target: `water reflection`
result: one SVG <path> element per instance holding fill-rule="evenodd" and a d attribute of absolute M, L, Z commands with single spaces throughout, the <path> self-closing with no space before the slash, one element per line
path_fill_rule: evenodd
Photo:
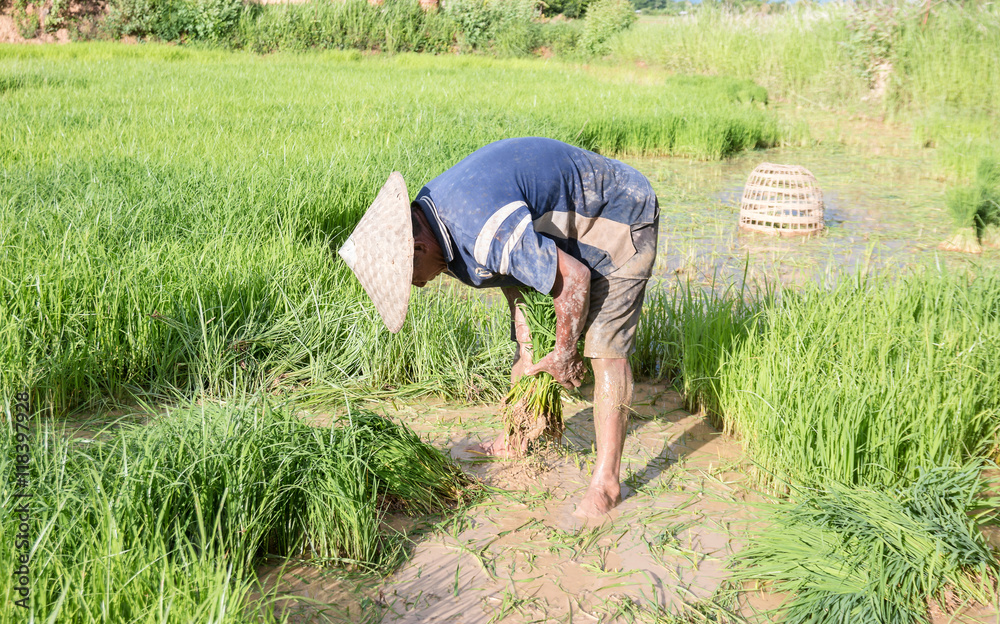
<path fill-rule="evenodd" d="M 662 214 L 657 275 L 664 280 L 690 279 L 707 284 L 736 284 L 746 273 L 749 280 L 794 285 L 818 279 L 830 281 L 847 274 L 877 270 L 905 271 L 925 265 L 967 266 L 971 263 L 1000 263 L 1000 252 L 993 251 L 977 256 L 938 251 L 937 246 L 951 231 L 951 222 L 944 206 L 945 183 L 937 177 L 932 152 L 921 149 L 896 149 L 891 156 L 863 155 L 842 146 L 817 146 L 806 148 L 785 148 L 747 153 L 722 162 L 700 162 L 677 158 L 625 159 L 649 177 L 659 196 Z M 824 195 L 826 229 L 819 235 L 807 237 L 779 237 L 741 231 L 738 227 L 739 204 L 746 178 L 757 164 L 765 161 L 806 166 L 817 178 Z"/>

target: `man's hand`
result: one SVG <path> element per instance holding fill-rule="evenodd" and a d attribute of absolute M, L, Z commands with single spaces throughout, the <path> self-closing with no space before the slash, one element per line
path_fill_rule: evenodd
<path fill-rule="evenodd" d="M 532 361 L 530 332 L 522 310 L 516 305 L 522 298 L 517 288 L 503 288 L 511 313 L 519 349 L 512 370 L 512 384 L 525 374 L 532 375 L 544 371 L 552 375 L 555 380 L 569 390 L 581 385 L 585 371 L 582 359 L 576 346 L 589 311 L 590 279 L 590 270 L 582 263 L 560 249 L 557 249 L 557 272 L 551 293 L 553 297 L 556 317 L 555 349 L 532 366 Z"/>
<path fill-rule="evenodd" d="M 515 355 L 515 359 L 511 371 L 511 384 L 516 384 L 518 380 L 526 374 L 527 369 L 531 366 L 532 358 L 532 352 L 530 343 L 526 344 L 519 344 L 518 350 Z"/>
<path fill-rule="evenodd" d="M 527 367 L 523 374 L 534 375 L 540 372 L 547 372 L 559 383 L 568 390 L 579 387 L 582 383 L 585 372 L 583 360 L 575 346 L 569 350 L 555 349 L 534 365 Z"/>

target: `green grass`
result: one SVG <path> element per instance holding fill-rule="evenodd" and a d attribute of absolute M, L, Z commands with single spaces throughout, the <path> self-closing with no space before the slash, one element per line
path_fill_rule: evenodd
<path fill-rule="evenodd" d="M 733 347 L 719 369 L 719 398 L 727 430 L 737 433 L 757 469 L 753 472 L 765 483 L 819 484 L 833 482 L 854 485 L 890 486 L 913 481 L 920 471 L 939 466 L 954 466 L 994 452 L 1000 421 L 1000 275 L 986 269 L 976 278 L 928 272 L 891 281 L 885 278 L 847 279 L 829 290 L 815 285 L 799 293 L 783 291 L 776 304 L 764 308 L 746 339 Z"/>
<path fill-rule="evenodd" d="M 356 53 L 281 54 L 266 56 L 151 45 L 80 44 L 52 48 L 0 47 L 0 260 L 0 388 L 31 388 L 33 404 L 58 411 L 98 398 L 181 391 L 219 395 L 264 387 L 272 391 L 301 390 L 339 397 L 345 392 L 435 392 L 449 397 L 496 399 L 507 385 L 501 372 L 510 356 L 502 312 L 469 296 L 470 291 L 417 293 L 407 326 L 397 337 L 384 332 L 368 299 L 332 252 L 359 218 L 390 171 L 401 170 L 413 194 L 425 182 L 483 144 L 508 136 L 545 135 L 611 154 L 674 153 L 711 158 L 777 141 L 778 122 L 760 103 L 767 95 L 752 85 L 728 79 L 666 78 L 654 84 L 630 84 L 596 78 L 578 67 L 540 62 L 408 55 L 363 59 Z"/>
<path fill-rule="evenodd" d="M 690 284 L 659 293 L 648 301 L 639 333 L 648 332 L 646 351 L 637 352 L 638 368 L 677 379 L 689 409 L 702 410 L 722 428 L 739 437 L 747 456 L 749 473 L 761 485 L 779 490 L 791 485 L 817 486 L 832 483 L 883 488 L 910 483 L 923 471 L 942 466 L 959 466 L 971 459 L 991 456 L 996 452 L 1000 422 L 1000 277 L 995 269 L 982 268 L 973 276 L 923 270 L 896 277 L 855 275 L 830 285 L 811 283 L 799 290 L 762 288 L 700 290 Z"/>
<path fill-rule="evenodd" d="M 611 59 L 617 62 L 639 63 L 684 74 L 720 75 L 750 79 L 766 87 L 774 97 L 795 98 L 797 94 L 821 105 L 851 100 L 863 94 L 867 87 L 861 77 L 855 75 L 841 45 L 849 36 L 845 15 L 847 6 L 832 4 L 820 6 L 797 5 L 777 14 L 753 12 L 736 12 L 706 5 L 685 16 L 643 18 L 631 29 L 618 35 L 612 45 Z"/>
<path fill-rule="evenodd" d="M 665 375 L 677 374 L 688 406 L 700 409 L 741 442 L 750 480 L 787 498 L 761 510 L 759 518 L 767 528 L 749 535 L 749 547 L 733 557 L 737 580 L 763 579 L 768 590 L 791 594 L 776 615 L 783 622 L 924 622 L 927 599 L 995 603 L 996 558 L 970 513 L 996 503 L 982 500 L 985 488 L 979 476 L 986 459 L 997 455 L 1000 415 L 1000 272 L 979 266 L 972 276 L 925 271 L 899 276 L 854 276 L 829 285 L 812 283 L 798 290 L 677 288 L 651 300 L 643 322 L 668 320 L 676 328 L 663 334 L 658 349 L 649 350 Z"/>
<path fill-rule="evenodd" d="M 780 12 L 732 11 L 704 5 L 687 16 L 648 18 L 616 37 L 610 58 L 616 65 L 637 63 L 687 74 L 723 75 L 753 81 L 767 88 L 771 95 L 797 107 L 830 110 L 843 114 L 877 115 L 914 125 L 916 142 L 938 147 L 941 166 L 957 181 L 972 174 L 980 157 L 997 157 L 996 142 L 1000 134 L 1000 123 L 994 103 L 1000 98 L 1000 83 L 993 78 L 1000 73 L 1000 11 L 995 3 L 935 4 L 928 15 L 921 6 L 893 2 L 869 6 L 846 3 L 798 4 Z M 882 94 L 872 91 L 879 62 L 892 65 Z"/>
<path fill-rule="evenodd" d="M 855 7 L 849 4 L 831 3 L 823 5 L 798 5 L 773 13 L 748 11 L 744 13 L 705 5 L 687 16 L 663 17 L 642 20 L 632 29 L 618 35 L 611 57 L 619 61 L 637 61 L 683 73 L 723 75 L 755 81 L 777 96 L 798 103 L 848 107 L 871 88 L 865 63 L 878 44 L 863 37 L 868 29 L 879 30 L 888 38 L 886 59 L 894 65 L 885 101 L 875 98 L 870 103 L 906 112 L 920 112 L 946 106 L 963 113 L 992 113 L 1000 88 L 992 78 L 1000 68 L 1000 14 L 995 4 L 936 5 L 925 23 L 922 9 L 889 3 L 879 8 Z"/>
<path fill-rule="evenodd" d="M 307 426 L 288 408 L 275 408 L 263 401 L 251 400 L 227 407 L 203 406 L 172 411 L 145 424 L 125 424 L 84 437 L 67 437 L 57 427 L 41 422 L 33 434 L 30 485 L 32 517 L 31 610 L 36 621 L 81 622 L 256 622 L 252 609 L 273 609 L 270 593 L 254 604 L 249 594 L 255 587 L 254 565 L 265 556 L 308 556 L 316 563 L 330 563 L 368 572 L 390 569 L 400 558 L 404 540 L 380 525 L 387 511 L 415 514 L 439 513 L 465 497 L 469 481 L 442 453 L 423 443 L 406 427 L 370 413 L 353 411 L 323 427 Z M 0 581 L 0 619 L 18 618 L 28 613 L 13 605 L 13 578 L 7 573 Z M 6 483 L 13 483 L 13 432 L 7 424 L 1 430 L 0 470 Z M 8 547 L 0 557 L 4 569 L 13 570 L 18 551 Z M 14 544 L 15 523 L 6 521 L 0 529 L 5 544 Z M 14 508 L 13 490 L 3 491 L 3 508 Z"/>
<path fill-rule="evenodd" d="M 828 286 L 813 283 L 800 290 L 699 290 L 689 287 L 650 300 L 646 318 L 670 318 L 678 329 L 664 336 L 658 356 L 679 376 L 688 407 L 703 410 L 727 431 L 739 437 L 748 458 L 748 471 L 759 484 L 780 490 L 790 484 L 815 486 L 829 483 L 881 487 L 911 483 L 921 471 L 941 466 L 954 466 L 995 453 L 1000 423 L 1000 277 L 995 270 L 984 269 L 975 277 L 925 271 L 890 279 L 886 276 L 856 276 Z"/>
<path fill-rule="evenodd" d="M 891 490 L 832 486 L 814 492 L 801 491 L 798 505 L 780 505 L 772 509 L 769 527 L 753 536 L 754 545 L 737 555 L 737 580 L 761 579 L 770 583 L 773 590 L 792 594 L 777 610 L 783 623 L 796 624 L 827 622 L 854 622 L 868 624 L 914 624 L 927 621 L 928 598 L 946 606 L 953 599 L 990 604 L 995 601 L 998 564 L 977 525 L 993 516 L 993 509 L 984 518 L 976 495 L 984 486 L 979 480 L 980 466 L 974 465 L 962 469 L 940 468 L 921 473 L 909 487 Z"/>

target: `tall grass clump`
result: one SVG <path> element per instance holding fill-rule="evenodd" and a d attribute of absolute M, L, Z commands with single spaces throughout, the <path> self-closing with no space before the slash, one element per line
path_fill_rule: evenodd
<path fill-rule="evenodd" d="M 931 11 L 926 26 L 904 29 L 900 42 L 900 67 L 893 96 L 901 109 L 915 113 L 919 143 L 936 146 L 939 161 L 960 179 L 973 176 L 982 159 L 1000 159 L 997 145 L 1000 138 L 1000 119 L 996 114 L 995 103 L 1000 96 L 1000 86 L 992 77 L 1000 73 L 1000 56 L 995 52 L 1000 46 L 1000 8 L 994 3 L 969 3 L 961 5 L 945 4 Z"/>
<path fill-rule="evenodd" d="M 541 26 L 535 20 L 538 10 L 532 0 L 456 0 L 445 4 L 441 10 L 424 10 L 416 0 L 397 0 L 376 4 L 361 0 L 348 0 L 334 3 L 316 2 L 289 4 L 246 4 L 232 0 L 112 0 L 105 29 L 114 36 L 128 35 L 172 41 L 193 41 L 263 53 L 281 50 L 333 49 L 384 52 L 392 54 L 402 52 L 443 52 L 489 53 L 499 56 L 526 56 L 543 43 Z"/>
<path fill-rule="evenodd" d="M 524 375 L 514 383 L 502 402 L 501 415 L 508 447 L 514 449 L 517 454 L 524 454 L 529 444 L 544 436 L 559 440 L 565 427 L 562 416 L 562 387 L 547 371 L 532 375 Z M 523 314 L 530 331 L 532 360 L 533 365 L 551 352 L 556 345 L 556 316 L 552 298 L 534 291 L 524 290 L 517 304 Z"/>
<path fill-rule="evenodd" d="M 716 427 L 723 427 L 725 410 L 721 394 L 722 368 L 728 356 L 746 340 L 762 310 L 768 306 L 773 294 L 766 284 L 759 292 L 749 290 L 745 283 L 738 290 L 732 285 L 724 289 L 716 289 L 714 282 L 710 288 L 700 289 L 689 282 L 680 286 L 672 300 L 654 299 L 650 304 L 653 309 L 671 306 L 678 329 L 680 349 L 679 370 L 686 407 L 691 411 L 704 413 Z"/>
<path fill-rule="evenodd" d="M 596 0 L 588 4 L 579 43 L 584 52 L 593 55 L 602 56 L 610 52 L 609 40 L 616 34 L 629 28 L 636 20 L 635 8 L 630 0 Z"/>
<path fill-rule="evenodd" d="M 726 430 L 738 434 L 753 465 L 752 472 L 762 483 L 818 485 L 833 482 L 847 485 L 888 487 L 913 482 L 924 469 L 961 465 L 971 458 L 987 456 L 995 451 L 1000 423 L 1000 299 L 1000 274 L 986 270 L 974 278 L 929 271 L 891 281 L 886 277 L 856 277 L 828 289 L 815 285 L 798 292 L 781 291 L 778 302 L 762 311 L 744 340 L 733 346 L 720 367 L 718 390 Z"/>
<path fill-rule="evenodd" d="M 799 96 L 821 105 L 856 102 L 868 92 L 867 81 L 856 72 L 843 44 L 852 37 L 848 22 L 849 6 L 836 3 L 818 5 L 795 4 L 780 12 L 768 13 L 725 8 L 719 5 L 704 3 L 683 16 L 643 18 L 630 29 L 610 40 L 611 58 L 617 62 L 642 63 L 683 74 L 719 75 L 753 81 L 764 86 L 774 96 L 793 99 L 800 103 Z"/>
<path fill-rule="evenodd" d="M 232 47 L 259 53 L 266 53 L 278 50 L 299 51 L 310 49 L 373 50 L 389 53 L 412 52 L 446 53 L 454 46 L 459 33 L 460 24 L 450 17 L 438 11 L 426 12 L 415 1 L 396 1 L 373 5 L 365 0 L 348 0 L 334 3 L 314 2 L 298 4 L 248 5 L 242 13 L 229 42 Z"/>
<path fill-rule="evenodd" d="M 948 113 L 961 116 L 987 114 L 995 117 L 995 103 L 1000 95 L 1000 86 L 993 78 L 1000 70 L 1000 57 L 996 53 L 1000 40 L 1000 8 L 994 3 L 945 4 L 932 7 L 930 12 L 916 11 L 899 34 L 896 45 L 897 71 L 894 76 L 894 97 L 904 106 L 931 113 Z"/>
<path fill-rule="evenodd" d="M 82 44 L 56 47 L 0 47 L 0 123 L 8 139 L 0 147 L 0 389 L 29 388 L 38 409 L 60 411 L 98 400 L 173 394 L 238 396 L 245 391 L 307 392 L 318 398 L 351 394 L 420 393 L 492 401 L 508 390 L 503 371 L 511 356 L 503 307 L 446 284 L 415 295 L 406 328 L 396 336 L 385 331 L 367 296 L 333 252 L 356 223 L 391 170 L 399 170 L 413 189 L 489 142 L 512 136 L 549 136 L 607 154 L 683 154 L 710 159 L 779 140 L 781 128 L 763 104 L 766 94 L 747 83 L 726 79 L 675 77 L 658 84 L 623 84 L 568 65 L 475 57 L 396 56 L 364 58 L 353 52 L 253 55 L 170 46 Z"/>
<path fill-rule="evenodd" d="M 941 248 L 946 250 L 976 253 L 981 252 L 983 245 L 990 247 L 1000 247 L 1000 164 L 990 159 L 982 159 L 978 165 L 974 182 L 970 185 L 951 189 L 947 197 L 947 205 L 954 221 L 955 231 L 951 238 L 941 244 Z"/>
<path fill-rule="evenodd" d="M 420 441 L 407 427 L 367 412 L 350 412 L 324 427 L 308 426 L 289 410 L 254 401 L 226 407 L 203 405 L 155 416 L 149 424 L 127 424 L 75 438 L 45 422 L 35 427 L 31 483 L 32 587 L 30 612 L 21 612 L 8 600 L 0 609 L 3 620 L 28 613 L 37 621 L 82 622 L 241 622 L 258 620 L 245 610 L 256 581 L 253 567 L 266 556 L 308 556 L 315 561 L 371 572 L 387 571 L 399 558 L 401 539 L 383 528 L 382 520 L 388 511 L 419 514 L 440 512 L 463 498 L 469 481 L 444 455 Z M 0 461 L 4 478 L 13 483 L 11 426 L 5 423 Z M 12 577 L 6 574 L 0 582 L 0 595 L 12 596 Z M 3 542 L 12 544 L 16 523 L 3 523 Z M 8 547 L 0 557 L 10 570 L 18 553 Z M 5 509 L 14 503 L 11 489 L 3 491 Z M 267 593 L 259 607 L 274 610 Z"/>
<path fill-rule="evenodd" d="M 859 110 L 915 124 L 918 144 L 938 147 L 939 162 L 959 179 L 974 170 L 979 157 L 998 157 L 995 146 L 1000 130 L 994 104 L 1000 97 L 1000 83 L 992 78 L 1000 73 L 1000 8 L 993 2 L 923 4 L 891 2 L 885 3 L 797 3 L 782 11 L 760 11 L 703 3 L 682 16 L 646 18 L 611 41 L 612 62 L 641 63 L 679 73 L 728 76 L 757 82 L 769 90 L 772 96 L 811 109 Z"/>
<path fill-rule="evenodd" d="M 538 44 L 540 32 L 538 24 L 534 21 L 538 13 L 537 3 L 532 0 L 452 0 L 443 4 L 442 14 L 456 23 L 456 44 L 459 50 L 468 52 L 477 51 L 492 51 L 502 56 L 516 56 L 529 54 Z"/>
<path fill-rule="evenodd" d="M 105 31 L 116 38 L 125 35 L 140 37 L 153 37 L 165 40 L 197 40 L 219 45 L 228 43 L 244 10 L 244 4 L 238 0 L 111 0 L 108 4 L 108 15 L 103 25 Z"/>
<path fill-rule="evenodd" d="M 961 468 L 937 468 L 919 472 L 909 486 L 885 490 L 834 485 L 815 491 L 798 491 L 798 503 L 772 507 L 768 529 L 754 533 L 752 546 L 736 555 L 737 578 L 764 580 L 774 591 L 792 594 L 778 609 L 783 623 L 800 624 L 819 622 L 847 622 L 863 624 L 914 624 L 926 621 L 931 600 L 946 612 L 969 601 L 995 604 L 998 564 L 978 525 L 996 513 L 993 509 L 984 519 L 979 464 Z"/>
<path fill-rule="evenodd" d="M 671 288 L 652 280 L 648 286 L 642 313 L 636 329 L 635 350 L 629 361 L 635 376 L 652 379 L 672 379 L 678 374 L 681 368 L 682 347 L 681 312 L 677 299 L 679 289 Z"/>

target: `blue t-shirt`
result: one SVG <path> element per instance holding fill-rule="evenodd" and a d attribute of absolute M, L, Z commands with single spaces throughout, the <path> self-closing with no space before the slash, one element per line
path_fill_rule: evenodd
<path fill-rule="evenodd" d="M 619 161 L 548 138 L 519 138 L 497 141 L 478 150 L 425 185 L 413 200 L 422 208 L 442 248 L 451 275 L 472 287 L 528 286 L 546 294 L 551 291 L 557 271 L 557 247 L 584 263 L 595 275 L 610 275 L 635 254 L 630 230 L 654 221 L 658 213 L 656 196 L 648 180 L 635 169 Z"/>

